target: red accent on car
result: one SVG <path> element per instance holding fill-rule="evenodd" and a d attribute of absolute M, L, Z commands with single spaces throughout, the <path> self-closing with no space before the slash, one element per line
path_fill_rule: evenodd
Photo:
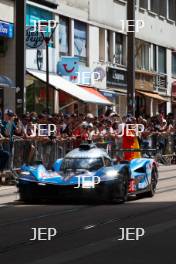
<path fill-rule="evenodd" d="M 131 193 L 136 191 L 135 186 L 135 180 L 133 179 L 131 179 L 129 183 L 128 192 Z"/>

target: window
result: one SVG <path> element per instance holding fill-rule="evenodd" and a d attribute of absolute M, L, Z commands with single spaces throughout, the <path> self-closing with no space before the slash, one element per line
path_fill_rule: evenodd
<path fill-rule="evenodd" d="M 105 48 L 104 50 L 105 44 L 105 29 L 101 28 L 99 30 L 99 60 L 101 61 L 105 61 Z"/>
<path fill-rule="evenodd" d="M 53 20 L 53 14 L 50 12 L 40 8 L 28 5 L 27 4 L 26 13 L 26 26 L 32 26 L 34 25 L 34 21 L 45 20 L 45 21 L 52 20 Z M 54 47 L 54 39 L 55 41 L 54 35 L 53 35 L 50 42 L 50 47 Z"/>
<path fill-rule="evenodd" d="M 107 31 L 107 60 L 108 62 L 111 61 L 110 50 L 111 42 L 110 39 L 110 35 L 111 33 L 108 29 Z"/>
<path fill-rule="evenodd" d="M 115 38 L 115 63 L 123 65 L 123 35 L 118 33 L 116 33 Z"/>
<path fill-rule="evenodd" d="M 173 52 L 172 55 L 172 74 L 175 78 L 176 76 L 176 52 Z"/>
<path fill-rule="evenodd" d="M 174 21 L 176 21 L 176 4 L 175 0 L 168 0 L 168 15 L 169 19 L 170 19 Z"/>
<path fill-rule="evenodd" d="M 159 2 L 161 1 L 157 0 L 150 0 L 150 8 L 152 12 L 159 14 L 159 7 L 160 3 Z"/>
<path fill-rule="evenodd" d="M 162 47 L 159 46 L 158 49 L 158 72 L 161 73 L 166 73 L 166 49 Z"/>
<path fill-rule="evenodd" d="M 157 46 L 155 45 L 153 45 L 153 71 L 157 71 Z"/>
<path fill-rule="evenodd" d="M 65 158 L 62 163 L 61 167 L 61 171 L 65 171 L 70 170 L 70 171 L 81 170 L 87 170 L 92 171 L 100 169 L 102 166 L 103 168 L 103 162 L 101 158 Z"/>
<path fill-rule="evenodd" d="M 139 3 L 139 5 L 141 8 L 148 9 L 148 0 L 140 0 Z"/>
<path fill-rule="evenodd" d="M 167 0 L 160 0 L 159 3 L 159 15 L 166 17 L 167 17 Z"/>
<path fill-rule="evenodd" d="M 27 4 L 26 13 L 26 24 L 27 26 L 31 26 L 34 25 L 34 21 L 43 20 L 52 20 L 53 18 L 53 14 L 50 12 L 43 9 L 28 5 Z"/>
<path fill-rule="evenodd" d="M 69 55 L 69 22 L 68 18 L 64 17 L 60 17 L 59 24 L 59 42 L 60 46 L 59 47 L 60 52 L 60 56 L 65 56 Z"/>
<path fill-rule="evenodd" d="M 87 59 L 87 25 L 85 23 L 78 21 L 75 20 L 74 23 L 74 55 L 78 57 L 79 57 L 80 61 L 86 63 Z"/>
<path fill-rule="evenodd" d="M 149 64 L 150 48 L 150 44 L 141 40 L 136 40 L 136 66 L 138 69 L 142 69 L 149 70 Z"/>
<path fill-rule="evenodd" d="M 167 0 L 150 0 L 150 10 L 155 13 L 162 16 L 167 17 Z"/>

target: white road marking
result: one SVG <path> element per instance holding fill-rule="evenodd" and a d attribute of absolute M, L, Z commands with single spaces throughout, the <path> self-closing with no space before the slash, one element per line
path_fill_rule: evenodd
<path fill-rule="evenodd" d="M 96 225 L 88 225 L 82 228 L 85 230 L 91 229 L 96 227 Z"/>

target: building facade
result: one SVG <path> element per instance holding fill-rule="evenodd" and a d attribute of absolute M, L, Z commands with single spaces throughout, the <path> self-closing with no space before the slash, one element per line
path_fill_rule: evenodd
<path fill-rule="evenodd" d="M 127 21 L 127 1 L 123 0 L 59 0 L 57 6 L 57 1 L 27 1 L 27 26 L 31 25 L 35 19 L 54 19 L 59 23 L 56 29 L 54 37 L 49 49 L 50 73 L 61 74 L 62 59 L 77 58 L 79 66 L 78 71 L 80 75 L 72 79 L 80 85 L 95 88 L 110 99 L 114 104 L 114 108 L 118 113 L 122 115 L 126 114 L 127 107 L 127 26 L 122 27 L 123 21 Z M 176 24 L 176 5 L 174 0 L 136 0 L 136 20 L 143 21 L 143 26 L 136 34 L 136 50 L 135 54 L 136 66 L 136 114 L 154 115 L 160 111 L 167 113 L 176 111 L 176 84 L 175 80 L 176 74 Z M 29 75 L 26 81 L 27 105 L 27 110 L 40 110 L 45 100 L 45 86 Z M 45 62 L 46 50 L 43 45 L 38 48 L 32 49 L 27 46 L 26 53 L 26 63 L 27 69 L 33 69 L 39 71 L 45 71 L 46 67 Z M 52 111 L 57 111 L 65 105 L 70 103 L 72 99 L 67 95 L 57 92 L 50 87 L 50 103 Z M 89 110 L 100 112 L 105 108 L 91 105 Z M 77 110 L 82 111 L 82 106 L 78 103 L 72 106 L 71 110 Z M 93 73 L 97 74 L 99 78 L 91 78 Z"/>
<path fill-rule="evenodd" d="M 0 3 L 0 112 L 7 108 L 11 108 L 15 111 L 15 45 L 14 22 L 14 1 L 6 0 L 8 1 L 1 0 Z"/>

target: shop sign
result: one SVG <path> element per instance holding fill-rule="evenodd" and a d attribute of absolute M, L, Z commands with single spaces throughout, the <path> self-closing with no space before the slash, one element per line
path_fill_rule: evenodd
<path fill-rule="evenodd" d="M 26 46 L 29 48 L 37 48 L 41 46 L 42 46 L 44 39 L 42 33 L 37 31 L 34 32 L 34 28 L 35 27 L 31 26 L 27 28 L 26 31 Z"/>
<path fill-rule="evenodd" d="M 122 88 L 126 88 L 127 86 L 127 72 L 123 70 L 115 69 L 117 68 L 112 68 L 108 67 L 107 70 L 107 85 L 109 85 Z"/>
<path fill-rule="evenodd" d="M 107 90 L 108 91 L 104 90 L 100 90 L 101 93 L 106 97 L 110 98 L 114 98 L 116 95 L 116 93 L 114 92 L 109 91 Z"/>
<path fill-rule="evenodd" d="M 89 68 L 85 66 L 79 64 L 79 58 L 77 57 L 63 56 L 57 65 L 57 74 L 70 81 L 76 84 L 81 85 L 94 85 L 96 81 L 99 81 L 100 79 L 100 74 L 97 70 L 97 72 L 93 71 Z"/>
<path fill-rule="evenodd" d="M 106 75 L 106 71 L 101 67 L 96 67 L 94 70 L 94 72 L 99 73 L 99 81 L 103 81 L 103 79 L 104 79 Z"/>
<path fill-rule="evenodd" d="M 13 24 L 9 23 L 3 22 L 0 21 L 0 36 L 9 38 L 13 38 L 14 33 L 12 32 L 14 32 L 14 28 Z"/>
<path fill-rule="evenodd" d="M 57 74 L 61 76 L 67 77 L 68 79 L 72 81 L 77 79 L 78 75 L 79 67 L 79 59 L 80 58 L 76 57 L 63 56 L 59 62 L 58 61 L 57 68 Z"/>

